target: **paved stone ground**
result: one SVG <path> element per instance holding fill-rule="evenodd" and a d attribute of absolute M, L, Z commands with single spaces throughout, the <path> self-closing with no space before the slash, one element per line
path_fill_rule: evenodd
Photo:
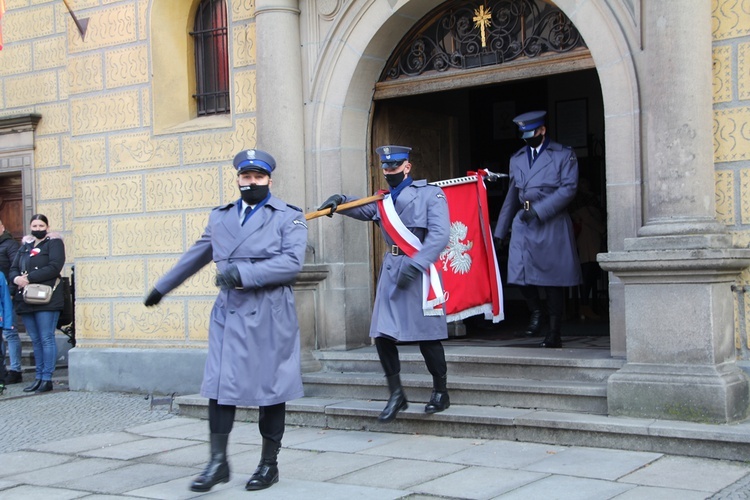
<path fill-rule="evenodd" d="M 169 411 L 169 405 L 156 405 L 151 410 L 151 403 L 147 394 L 142 395 L 113 393 L 69 392 L 67 388 L 67 372 L 58 370 L 54 379 L 54 391 L 42 394 L 24 393 L 22 389 L 33 382 L 32 375 L 25 374 L 24 383 L 8 386 L 0 399 L 0 453 L 19 450 L 29 446 L 94 433 L 118 431 L 141 424 L 154 422 L 175 417 Z"/>
<path fill-rule="evenodd" d="M 7 453 L 26 449 L 32 446 L 91 434 L 120 431 L 141 425 L 176 418 L 169 410 L 169 405 L 157 405 L 152 408 L 148 395 L 90 392 L 68 392 L 67 387 L 67 373 L 59 370 L 55 379 L 55 388 L 52 392 L 38 395 L 25 393 L 21 390 L 33 380 L 26 380 L 21 384 L 9 386 L 0 398 L 0 453 Z M 711 496 L 710 500 L 750 500 L 750 474 Z M 408 498 L 428 498 L 429 496 L 416 495 Z"/>

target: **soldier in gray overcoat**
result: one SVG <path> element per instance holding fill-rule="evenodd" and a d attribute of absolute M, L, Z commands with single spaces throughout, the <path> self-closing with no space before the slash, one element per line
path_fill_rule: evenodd
<path fill-rule="evenodd" d="M 251 148 L 236 155 L 234 165 L 237 170 L 241 199 L 212 210 L 204 234 L 155 285 L 145 302 L 146 307 L 155 305 L 168 293 L 213 260 L 217 267 L 216 283 L 220 290 L 210 316 L 208 353 L 200 395 L 209 398 L 210 460 L 205 470 L 191 485 L 192 491 L 207 491 L 220 482 L 228 482 L 230 473 L 226 455 L 228 437 L 233 425 L 236 406 L 259 406 L 259 429 L 263 439 L 260 464 L 246 485 L 247 490 L 265 489 L 278 481 L 277 457 L 285 427 L 285 402 L 303 397 L 300 363 L 299 330 L 292 285 L 303 266 L 307 239 L 307 226 L 301 210 L 285 203 L 270 193 L 275 162 L 271 154 Z"/>
<path fill-rule="evenodd" d="M 517 116 L 514 120 L 526 145 L 511 157 L 509 189 L 500 212 L 494 236 L 503 241 L 512 225 L 509 249 L 507 282 L 519 285 L 531 312 L 531 318 L 525 334 L 534 336 L 541 330 L 543 316 L 538 288 L 545 288 L 549 317 L 549 332 L 540 346 L 549 348 L 562 346 L 560 334 L 565 288 L 578 285 L 581 281 L 580 269 L 572 223 L 566 208 L 575 197 L 578 180 L 578 165 L 574 150 L 552 141 L 546 136 L 545 111 L 533 111 Z"/>
<path fill-rule="evenodd" d="M 421 243 L 421 248 L 410 256 L 398 244 L 385 228 L 376 202 L 338 212 L 355 219 L 375 222 L 380 227 L 388 248 L 380 270 L 369 336 L 374 338 L 380 361 L 385 373 L 391 394 L 385 408 L 378 417 L 381 422 L 389 422 L 396 418 L 398 412 L 407 408 L 408 402 L 400 382 L 400 364 L 396 342 L 418 342 L 427 367 L 433 378 L 433 390 L 430 400 L 425 407 L 425 412 L 430 414 L 446 410 L 450 405 L 447 389 L 447 367 L 441 339 L 447 339 L 447 324 L 444 314 L 430 315 L 436 311 L 425 313 L 422 278 L 448 244 L 450 229 L 449 211 L 445 195 L 439 187 L 430 185 L 424 180 L 415 180 L 409 175 L 412 165 L 409 161 L 410 148 L 401 146 L 386 146 L 377 148 L 385 178 L 391 189 L 387 196 L 392 200 L 395 212 L 402 223 Z M 331 209 L 331 215 L 341 203 L 353 201 L 357 199 L 335 193 L 318 210 Z"/>

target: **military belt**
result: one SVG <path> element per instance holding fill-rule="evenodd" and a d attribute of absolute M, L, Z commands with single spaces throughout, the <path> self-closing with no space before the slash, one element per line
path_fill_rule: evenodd
<path fill-rule="evenodd" d="M 531 202 L 527 200 L 523 202 L 523 208 L 525 211 L 529 211 L 531 208 Z"/>
<path fill-rule="evenodd" d="M 397 256 L 401 255 L 405 255 L 407 254 L 396 245 L 394 244 L 395 245 L 391 245 L 391 249 L 390 251 L 391 255 Z"/>

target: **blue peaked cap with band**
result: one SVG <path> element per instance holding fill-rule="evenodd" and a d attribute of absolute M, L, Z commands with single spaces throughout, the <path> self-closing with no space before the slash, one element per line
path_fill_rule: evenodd
<path fill-rule="evenodd" d="M 535 130 L 545 124 L 546 111 L 532 111 L 516 116 L 512 121 L 517 124 L 522 139 L 527 139 L 534 136 Z"/>
<path fill-rule="evenodd" d="M 266 174 L 270 176 L 276 166 L 275 159 L 268 153 L 264 151 L 256 149 L 249 149 L 240 152 L 234 157 L 233 164 L 239 174 L 245 171 L 253 170 Z"/>
<path fill-rule="evenodd" d="M 387 168 L 390 162 L 398 162 L 409 159 L 409 153 L 412 148 L 403 146 L 391 145 L 377 147 L 376 152 L 379 156 L 382 163 L 383 163 L 382 168 Z"/>

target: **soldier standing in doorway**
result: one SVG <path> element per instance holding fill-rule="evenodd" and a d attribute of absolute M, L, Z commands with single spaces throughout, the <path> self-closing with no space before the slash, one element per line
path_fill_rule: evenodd
<path fill-rule="evenodd" d="M 527 143 L 511 157 L 509 189 L 498 218 L 494 236 L 502 241 L 511 229 L 507 282 L 519 285 L 532 315 L 525 334 L 529 336 L 539 334 L 543 324 L 543 314 L 539 290 L 544 288 L 549 316 L 549 330 L 540 348 L 562 348 L 561 327 L 566 287 L 580 285 L 581 275 L 572 223 L 566 208 L 575 197 L 578 180 L 578 163 L 573 149 L 552 141 L 546 136 L 545 111 L 533 111 L 516 116 L 513 120 L 519 128 L 520 137 Z"/>

